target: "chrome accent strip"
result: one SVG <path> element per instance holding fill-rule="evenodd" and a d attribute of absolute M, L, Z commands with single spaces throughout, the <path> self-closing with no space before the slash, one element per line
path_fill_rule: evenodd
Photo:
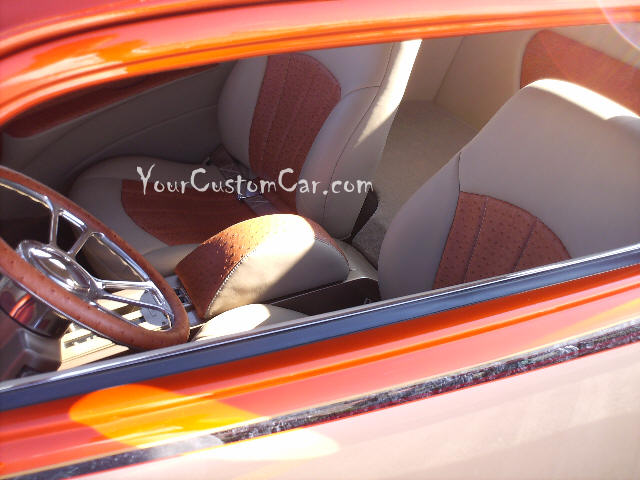
<path fill-rule="evenodd" d="M 443 394 L 532 371 L 640 341 L 640 316 L 638 318 L 591 334 L 467 369 L 380 391 L 267 419 L 250 422 L 228 429 L 222 429 L 198 436 L 141 449 L 27 474 L 11 478 L 29 480 L 53 480 L 108 470 L 165 458 L 244 440 L 345 418 Z"/>

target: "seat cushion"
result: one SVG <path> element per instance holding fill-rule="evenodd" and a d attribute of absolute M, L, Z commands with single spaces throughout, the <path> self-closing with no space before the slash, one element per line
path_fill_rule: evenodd
<path fill-rule="evenodd" d="M 203 242 L 212 236 L 230 226 L 256 216 L 248 205 L 238 200 L 235 195 L 225 192 L 215 192 L 211 190 L 200 192 L 192 188 L 187 188 L 184 193 L 148 191 L 144 193 L 142 182 L 124 180 L 122 184 L 122 204 L 127 215 L 141 228 L 168 245 L 198 244 Z"/>
<path fill-rule="evenodd" d="M 259 328 L 269 326 L 304 317 L 306 315 L 290 310 L 275 306 L 263 304 L 248 304 L 225 312 L 215 317 L 206 323 L 194 338 L 195 341 L 209 340 L 229 335 L 247 332 Z"/>
<path fill-rule="evenodd" d="M 184 195 L 170 192 L 157 193 L 154 188 L 154 181 L 162 182 L 189 181 L 193 170 L 202 165 L 187 164 L 147 157 L 131 157 L 114 158 L 98 163 L 84 172 L 76 181 L 69 195 L 71 199 L 94 215 L 119 234 L 134 248 L 144 255 L 162 275 L 171 275 L 177 263 L 202 242 L 232 224 L 254 216 L 252 212 L 232 195 L 223 193 L 212 196 L 212 191 L 201 193 L 188 188 Z M 225 180 L 216 167 L 206 166 L 206 173 L 198 177 L 209 182 L 221 182 Z M 90 259 L 96 269 L 106 273 L 106 263 L 92 255 Z M 148 179 L 145 194 L 141 175 Z"/>

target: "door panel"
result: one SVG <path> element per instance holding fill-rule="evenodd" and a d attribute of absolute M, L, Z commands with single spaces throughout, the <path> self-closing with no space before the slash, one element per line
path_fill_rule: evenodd
<path fill-rule="evenodd" d="M 62 121 L 43 108 L 9 125 L 2 134 L 2 164 L 21 171 L 63 192 L 80 172 L 97 161 L 118 155 L 134 155 L 155 156 L 175 161 L 197 163 L 219 143 L 216 109 L 219 94 L 233 63 L 224 63 L 138 91 L 136 83 L 123 87 L 124 91 L 135 91 L 130 95 L 118 95 L 119 88 L 106 86 L 97 91 L 81 94 L 53 107 L 64 117 Z M 48 115 L 53 118 L 41 118 Z"/>

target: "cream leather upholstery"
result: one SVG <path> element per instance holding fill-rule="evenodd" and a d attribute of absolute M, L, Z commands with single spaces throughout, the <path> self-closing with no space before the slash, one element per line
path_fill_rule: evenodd
<path fill-rule="evenodd" d="M 303 165 L 301 178 L 327 185 L 333 180 L 366 181 L 371 180 L 385 144 L 388 131 L 405 88 L 420 42 L 418 41 L 372 45 L 305 52 L 322 63 L 340 83 L 341 97 L 318 133 Z M 170 274 L 177 263 L 195 245 L 171 248 L 136 225 L 126 214 L 120 203 L 121 179 L 140 179 L 135 170 L 142 160 L 146 166 L 157 162 L 154 178 L 163 170 L 173 175 L 172 180 L 188 178 L 195 165 L 177 164 L 155 159 L 141 159 L 134 157 L 122 157 L 104 161 L 90 168 L 79 177 L 70 193 L 71 198 L 109 225 L 141 252 L 164 274 Z M 219 100 L 218 116 L 222 144 L 235 159 L 249 166 L 249 133 L 267 61 L 266 56 L 238 61 L 227 79 Z M 298 194 L 295 201 L 298 213 L 319 222 L 333 237 L 342 238 L 350 234 L 366 195 L 366 191 L 323 195 L 321 189 L 315 194 Z"/>
<path fill-rule="evenodd" d="M 379 263 L 380 293 L 386 298 L 428 290 L 432 287 L 455 211 L 459 191 L 490 196 L 514 204 L 539 218 L 558 236 L 573 258 L 635 243 L 640 240 L 640 118 L 620 105 L 581 87 L 559 80 L 542 80 L 525 87 L 509 100 L 469 144 L 413 195 L 394 219 L 383 242 Z"/>

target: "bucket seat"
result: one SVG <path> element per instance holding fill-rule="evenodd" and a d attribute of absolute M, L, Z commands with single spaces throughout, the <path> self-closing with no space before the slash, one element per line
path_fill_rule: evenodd
<path fill-rule="evenodd" d="M 371 180 L 382 153 L 390 126 L 406 86 L 420 43 L 415 41 L 310 51 L 238 60 L 227 79 L 219 100 L 218 121 L 222 145 L 213 153 L 213 164 L 201 165 L 178 163 L 149 157 L 122 157 L 105 160 L 87 169 L 75 182 L 70 192 L 70 198 L 113 229 L 142 254 L 164 275 L 170 275 L 179 261 L 202 242 L 229 226 L 260 214 L 274 212 L 297 213 L 318 222 L 334 237 L 340 239 L 350 235 L 366 196 L 366 189 L 332 191 L 330 184 L 335 180 L 355 182 Z M 227 179 L 229 172 L 276 182 L 284 170 L 282 180 L 289 189 L 300 179 L 317 183 L 316 192 L 278 190 L 264 194 L 269 204 L 262 212 L 230 193 L 208 191 L 203 193 L 188 187 L 183 195 L 167 191 L 166 181 L 190 181 L 193 171 L 200 167 L 207 171 L 194 177 L 198 188 Z M 157 192 L 153 186 L 156 179 L 165 192 Z M 148 177 L 146 192 L 142 178 Z M 99 259 L 92 258 L 95 267 Z"/>

